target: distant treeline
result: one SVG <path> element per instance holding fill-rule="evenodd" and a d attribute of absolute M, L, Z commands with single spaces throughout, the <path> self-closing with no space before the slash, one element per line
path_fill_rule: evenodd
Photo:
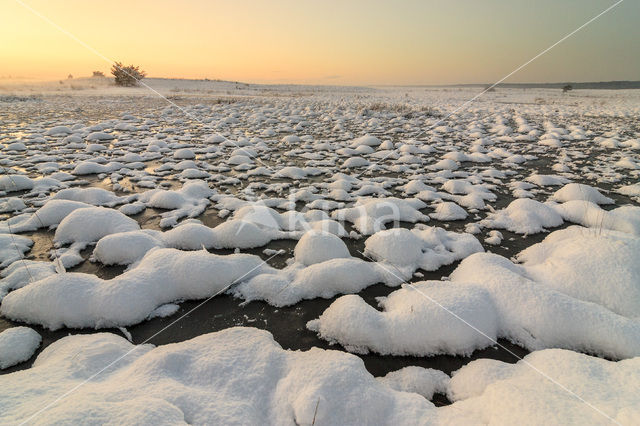
<path fill-rule="evenodd" d="M 561 89 L 568 84 L 571 85 L 574 90 L 585 89 L 607 89 L 611 90 L 630 89 L 640 89 L 640 81 L 610 81 L 608 82 L 583 82 L 577 83 L 573 82 L 553 83 L 502 83 L 494 87 L 497 88 L 523 88 L 521 89 L 534 88 Z M 464 84 L 460 85 L 453 85 L 456 87 L 488 87 L 491 85 L 483 84 Z"/>

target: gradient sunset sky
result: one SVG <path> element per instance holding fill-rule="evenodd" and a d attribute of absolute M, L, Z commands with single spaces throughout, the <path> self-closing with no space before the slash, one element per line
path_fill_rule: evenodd
<path fill-rule="evenodd" d="M 94 69 L 108 73 L 109 63 L 25 7 L 25 3 L 109 59 L 139 65 L 153 77 L 222 79 L 261 83 L 373 84 L 435 84 L 495 82 L 615 2 L 611 0 L 557 0 L 525 1 L 471 0 L 449 1 L 424 0 L 388 1 L 365 0 L 177 1 L 0 0 L 0 77 L 59 79 L 68 75 L 89 76 Z M 640 80 L 640 0 L 625 0 L 618 6 L 510 78 L 509 82 L 546 82 L 622 80 Z"/>

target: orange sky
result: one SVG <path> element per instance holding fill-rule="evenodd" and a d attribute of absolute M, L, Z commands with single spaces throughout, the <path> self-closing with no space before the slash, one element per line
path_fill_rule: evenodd
<path fill-rule="evenodd" d="M 281 82 L 335 84 L 429 84 L 494 82 L 613 3 L 605 0 L 527 1 L 438 1 L 434 0 L 380 1 L 349 0 L 303 1 L 278 0 L 266 1 L 128 1 L 24 0 L 28 5 L 97 51 L 99 56 L 26 8 L 17 0 L 0 0 L 0 76 L 51 79 L 64 78 L 68 74 L 87 77 L 94 69 L 108 72 L 110 59 L 140 65 L 150 76 L 163 77 L 227 79 L 251 82 Z M 509 81 L 571 81 L 640 79 L 640 32 L 637 22 L 640 17 L 640 1 L 627 1 L 513 77 Z"/>

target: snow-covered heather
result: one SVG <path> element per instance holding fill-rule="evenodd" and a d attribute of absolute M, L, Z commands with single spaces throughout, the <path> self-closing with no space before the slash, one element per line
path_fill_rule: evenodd
<path fill-rule="evenodd" d="M 563 422 L 577 419 L 586 424 L 604 419 L 526 367 L 533 364 L 623 425 L 637 418 L 640 334 L 640 92 L 631 90 L 516 90 L 497 88 L 450 116 L 451 112 L 480 91 L 476 88 L 274 86 L 211 81 L 148 79 L 148 84 L 179 105 L 180 109 L 142 88 L 114 88 L 105 78 L 1 89 L 0 124 L 0 336 L 21 334 L 5 346 L 22 369 L 41 341 L 24 324 L 40 325 L 44 346 L 74 328 L 96 329 L 114 327 L 138 343 L 180 315 L 192 301 L 217 296 L 205 309 L 208 322 L 185 316 L 182 330 L 222 331 L 173 345 L 138 348 L 80 394 L 51 408 L 41 422 L 105 421 L 116 415 L 120 422 L 255 423 L 334 423 Z M 32 368 L 0 377 L 0 423 L 14 423 L 134 347 L 118 336 L 96 333 L 60 339 L 44 350 Z M 407 364 L 386 355 L 467 355 L 492 345 L 501 337 L 533 353 L 516 365 L 480 359 L 463 368 L 450 379 L 442 371 Z M 316 349 L 307 352 L 283 351 L 267 332 L 233 327 L 256 325 L 250 309 L 263 313 L 262 325 L 277 336 L 292 335 L 293 349 L 308 349 L 325 339 L 386 367 L 376 380 L 354 354 Z M 435 393 L 447 395 L 454 405 L 437 409 L 429 401 Z M 615 362 L 592 358 L 588 354 L 623 360 Z"/>

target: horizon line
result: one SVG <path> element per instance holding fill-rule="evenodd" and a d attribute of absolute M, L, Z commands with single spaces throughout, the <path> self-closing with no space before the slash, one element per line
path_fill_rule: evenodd
<path fill-rule="evenodd" d="M 400 83 L 337 83 L 333 84 L 327 83 L 281 82 L 256 82 L 203 77 L 202 78 L 188 77 L 172 77 L 146 76 L 144 80 L 168 80 L 199 81 L 220 82 L 251 85 L 278 85 L 336 87 L 474 87 L 491 86 L 492 83 L 481 82 L 471 83 L 410 83 L 406 84 Z M 585 84 L 616 84 L 625 83 L 640 84 L 640 80 L 603 80 L 595 81 L 593 80 L 581 81 L 563 80 L 565 81 L 535 82 L 501 82 L 494 87 L 517 85 L 542 86 L 548 85 Z M 18 81 L 22 80 L 46 83 L 47 82 L 67 81 L 84 79 L 105 78 L 114 79 L 109 73 L 102 76 L 94 76 L 90 75 L 67 78 L 46 78 L 14 76 L 0 76 L 0 80 L 11 80 Z"/>

